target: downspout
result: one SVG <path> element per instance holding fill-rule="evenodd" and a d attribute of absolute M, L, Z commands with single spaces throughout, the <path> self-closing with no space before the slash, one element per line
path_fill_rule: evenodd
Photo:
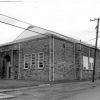
<path fill-rule="evenodd" d="M 51 81 L 51 36 L 50 36 L 49 49 L 49 81 Z"/>
<path fill-rule="evenodd" d="M 55 80 L 54 69 L 54 36 L 52 37 L 53 39 L 53 45 L 52 43 L 53 47 L 52 49 L 53 49 L 52 53 L 53 51 L 53 82 Z"/>
<path fill-rule="evenodd" d="M 75 59 L 76 61 L 75 56 L 75 42 L 74 45 L 74 70 L 75 80 L 76 78 L 76 64 Z"/>
<path fill-rule="evenodd" d="M 49 81 L 54 81 L 54 38 L 52 34 L 50 37 L 50 39 L 49 50 L 50 48 L 49 52 L 50 50 L 49 55 L 50 53 L 49 58 Z"/>
<path fill-rule="evenodd" d="M 90 48 L 89 46 L 89 50 L 88 61 L 88 69 L 90 66 L 90 61 L 89 63 L 90 55 Z"/>
<path fill-rule="evenodd" d="M 18 79 L 20 79 L 20 42 L 19 44 L 19 65 L 18 69 L 19 67 L 18 72 Z"/>
<path fill-rule="evenodd" d="M 90 68 L 90 48 L 89 46 L 89 50 L 88 59 L 88 68 Z M 90 70 L 89 73 L 90 75 Z"/>
<path fill-rule="evenodd" d="M 80 81 L 82 78 L 82 68 L 83 70 L 82 61 L 83 63 L 82 58 L 82 50 L 81 43 L 81 39 L 80 42 Z"/>

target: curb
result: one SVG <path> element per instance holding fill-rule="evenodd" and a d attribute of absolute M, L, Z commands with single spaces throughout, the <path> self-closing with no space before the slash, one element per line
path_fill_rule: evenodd
<path fill-rule="evenodd" d="M 29 89 L 35 89 L 39 87 L 47 87 L 51 85 L 49 84 L 40 84 L 42 85 L 33 86 L 25 87 L 12 89 L 0 89 L 0 93 L 5 92 L 9 92 L 22 90 Z"/>
<path fill-rule="evenodd" d="M 0 93 L 5 92 L 9 92 L 22 90 L 31 89 L 35 89 L 39 87 L 41 88 L 44 87 L 57 86 L 58 85 L 59 86 L 61 84 L 39 84 L 41 85 L 34 86 L 24 87 L 12 89 L 0 89 Z M 83 87 L 81 87 L 81 86 L 73 89 L 67 92 L 69 92 L 77 90 L 81 90 L 90 88 L 98 86 L 99 85 L 88 83 L 86 83 L 87 85 Z M 72 84 L 71 82 L 70 84 Z M 78 84 L 78 83 L 77 82 L 77 84 Z"/>

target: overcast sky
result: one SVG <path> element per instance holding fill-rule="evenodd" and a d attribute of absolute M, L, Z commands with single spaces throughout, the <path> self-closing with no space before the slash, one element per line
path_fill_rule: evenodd
<path fill-rule="evenodd" d="M 95 27 L 97 22 L 90 22 L 90 19 L 92 19 L 100 17 L 100 0 L 20 0 L 23 2 L 5 2 L 6 0 L 0 0 L 0 13 L 15 18 L 25 21 L 34 25 L 37 26 L 51 30 L 79 40 L 81 40 L 88 43 L 94 43 L 94 41 L 89 41 L 90 39 L 95 38 Z M 13 40 L 24 30 L 0 23 L 0 44 L 8 42 Z M 0 16 L 0 21 L 5 21 L 9 23 L 15 24 L 25 28 L 29 25 L 26 24 L 22 24 L 18 22 L 13 20 L 7 19 L 4 17 Z M 9 1 L 11 0 L 8 0 Z"/>

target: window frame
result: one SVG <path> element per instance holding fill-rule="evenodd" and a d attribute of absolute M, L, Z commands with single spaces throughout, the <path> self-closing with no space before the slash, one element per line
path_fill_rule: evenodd
<path fill-rule="evenodd" d="M 43 69 L 44 67 L 44 52 L 39 52 L 38 54 L 38 69 Z M 43 57 L 42 60 L 43 58 L 42 64 L 43 62 L 43 67 L 39 67 L 40 64 L 39 63 L 40 61 L 41 63 L 40 58 L 40 53 L 43 53 Z"/>
<path fill-rule="evenodd" d="M 24 57 L 24 69 L 28 69 L 30 65 L 30 56 L 32 55 L 28 54 L 25 54 Z M 25 67 L 26 57 L 27 56 L 29 56 L 29 63 L 28 68 Z"/>
<path fill-rule="evenodd" d="M 94 58 L 93 57 L 89 57 L 89 63 L 91 66 L 90 67 L 91 69 L 89 70 L 93 70 L 94 64 Z M 92 63 L 91 60 L 90 59 L 92 59 Z"/>
<path fill-rule="evenodd" d="M 89 70 L 89 60 L 88 56 L 83 56 L 83 70 Z M 84 62 L 85 61 L 87 62 Z M 85 65 L 84 66 L 84 64 L 85 64 Z M 85 66 L 86 65 L 88 66 Z"/>
<path fill-rule="evenodd" d="M 89 58 L 87 60 L 87 65 L 88 63 L 87 67 L 84 66 L 84 58 L 83 60 L 83 70 L 93 70 L 94 61 L 94 58 L 93 57 L 83 56 L 83 58 L 85 57 Z M 92 64 L 90 60 L 91 59 L 93 59 L 92 62 L 93 60 Z"/>
<path fill-rule="evenodd" d="M 33 66 L 32 61 L 32 55 L 34 54 L 35 56 L 35 62 L 34 66 L 36 67 L 36 53 L 33 53 L 31 55 L 31 66 Z"/>

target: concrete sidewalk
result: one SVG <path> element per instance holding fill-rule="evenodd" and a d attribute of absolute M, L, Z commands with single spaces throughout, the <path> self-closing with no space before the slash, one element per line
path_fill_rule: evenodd
<path fill-rule="evenodd" d="M 59 100 L 54 98 L 63 98 L 63 96 L 69 96 L 73 94 L 74 93 L 81 92 L 81 91 L 89 89 L 94 87 L 95 86 L 100 86 L 100 80 L 96 80 L 93 84 L 91 81 L 77 82 L 72 82 L 53 84 L 39 84 L 36 86 L 24 87 L 7 89 L 0 89 L 1 97 L 2 98 L 11 98 L 9 99 L 14 98 L 11 100 L 16 100 L 16 98 L 21 98 L 23 99 L 17 99 L 20 100 L 27 100 L 27 98 L 34 98 L 35 96 L 36 100 Z M 23 94 L 24 96 L 25 94 L 25 98 L 23 98 Z M 54 99 L 51 99 L 52 98 Z"/>
<path fill-rule="evenodd" d="M 25 87 L 34 86 L 39 86 L 37 85 L 42 84 L 42 82 L 35 81 L 31 81 L 21 80 L 0 80 L 0 89 L 12 89 L 13 87 L 13 89 Z"/>
<path fill-rule="evenodd" d="M 9 88 L 5 89 L 7 88 L 3 89 L 4 88 L 0 89 L 0 93 L 4 92 L 8 92 L 15 91 L 23 90 L 26 89 L 24 90 L 29 89 L 43 88 L 46 87 L 44 88 L 48 87 L 47 88 L 53 87 L 57 88 L 56 87 L 58 88 L 59 87 L 63 88 L 61 87 L 66 87 L 68 91 L 72 91 L 76 90 L 87 89 L 92 87 L 99 86 L 100 84 L 100 80 L 96 80 L 94 83 L 90 81 L 74 82 L 65 83 L 55 84 L 45 84 L 41 83 L 43 84 L 39 83 L 37 85 L 31 84 L 31 86 L 29 82 L 28 86 L 17 87 L 19 86 L 19 85 L 13 88 Z"/>

